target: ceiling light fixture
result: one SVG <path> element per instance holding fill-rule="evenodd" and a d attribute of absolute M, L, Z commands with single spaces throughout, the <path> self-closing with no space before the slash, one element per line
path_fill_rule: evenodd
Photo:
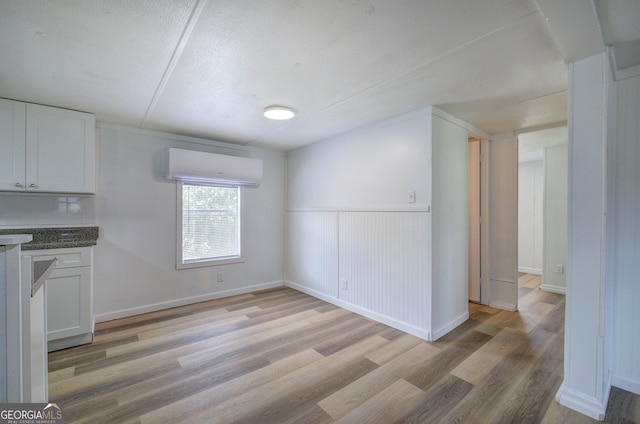
<path fill-rule="evenodd" d="M 295 110 L 289 107 L 283 106 L 269 106 L 264 109 L 264 117 L 275 120 L 287 120 L 293 118 L 297 112 Z"/>

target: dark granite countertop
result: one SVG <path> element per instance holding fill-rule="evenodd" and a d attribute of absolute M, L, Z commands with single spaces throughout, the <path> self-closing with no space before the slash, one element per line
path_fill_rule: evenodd
<path fill-rule="evenodd" d="M 44 282 L 55 267 L 56 259 L 34 261 L 32 264 L 32 278 L 31 297 L 35 296 L 34 295 L 42 286 Z"/>
<path fill-rule="evenodd" d="M 99 227 L 95 226 L 89 227 L 57 227 L 35 228 L 22 228 L 0 229 L 0 235 L 9 234 L 31 234 L 33 237 L 33 241 L 28 243 L 22 244 L 22 251 L 64 248 L 84 247 L 96 245 L 99 234 Z"/>

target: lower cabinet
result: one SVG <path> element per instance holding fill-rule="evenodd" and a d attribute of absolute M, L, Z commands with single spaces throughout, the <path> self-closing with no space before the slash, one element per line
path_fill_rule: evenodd
<path fill-rule="evenodd" d="M 32 256 L 34 260 L 57 258 L 56 266 L 49 276 L 46 281 L 47 291 L 47 326 L 48 352 L 91 342 L 93 338 L 93 318 L 92 277 L 93 251 L 92 247 L 76 248 L 37 250 L 22 252 Z"/>

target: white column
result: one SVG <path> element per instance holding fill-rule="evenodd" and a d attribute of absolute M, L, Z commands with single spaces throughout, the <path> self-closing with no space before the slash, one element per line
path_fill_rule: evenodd
<path fill-rule="evenodd" d="M 32 235 L 8 235 L 0 237 L 0 294 L 5 294 L 0 312 L 4 323 L 2 324 L 0 348 L 3 348 L 3 353 L 0 357 L 0 402 L 22 402 L 22 386 L 22 303 L 23 289 L 21 283 L 21 262 L 20 258 L 21 244 L 31 241 Z"/>
<path fill-rule="evenodd" d="M 564 381 L 556 397 L 560 403 L 596 419 L 603 420 L 608 396 L 608 389 L 605 381 L 603 332 L 604 316 L 604 276 L 606 181 L 607 95 L 610 78 L 606 54 L 600 54 L 571 64 L 569 70 L 569 169 L 567 261 L 567 283 Z"/>

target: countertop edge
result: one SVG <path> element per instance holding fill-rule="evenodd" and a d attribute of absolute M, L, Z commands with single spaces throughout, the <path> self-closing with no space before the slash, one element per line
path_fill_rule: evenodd
<path fill-rule="evenodd" d="M 97 240 L 88 240 L 86 241 L 63 242 L 55 243 L 49 243 L 31 244 L 27 243 L 22 245 L 22 251 L 48 250 L 52 249 L 75 248 L 85 247 L 89 247 L 97 245 Z"/>
<path fill-rule="evenodd" d="M 42 286 L 48 277 L 55 268 L 57 258 L 47 260 L 35 261 L 32 264 L 32 272 L 33 278 L 31 292 L 31 296 L 32 298 L 35 294 Z"/>
<path fill-rule="evenodd" d="M 31 242 L 33 238 L 32 235 L 24 234 L 8 234 L 4 235 L 0 235 L 0 245 L 15 245 L 20 244 L 27 243 Z"/>
<path fill-rule="evenodd" d="M 22 247 L 22 251 L 55 249 L 66 248 L 87 247 L 97 245 L 100 231 L 98 226 L 85 226 L 81 227 L 53 227 L 23 228 L 0 229 L 0 238 L 10 236 L 29 235 L 31 238 L 30 242 L 23 242 Z"/>

